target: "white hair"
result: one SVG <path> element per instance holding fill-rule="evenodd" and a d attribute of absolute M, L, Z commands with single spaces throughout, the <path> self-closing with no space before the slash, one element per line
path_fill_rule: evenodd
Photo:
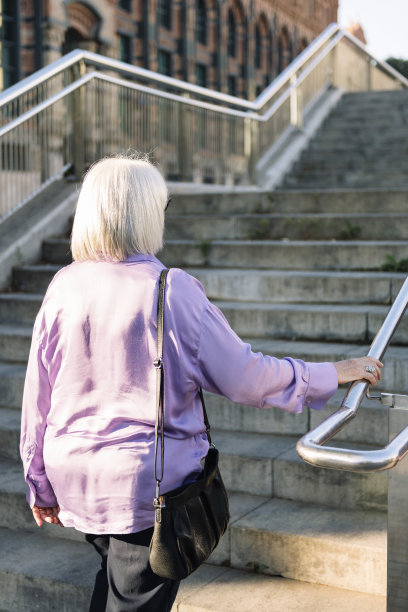
<path fill-rule="evenodd" d="M 126 157 L 113 157 L 103 159 L 95 163 L 86 173 L 77 203 L 72 233 L 71 244 L 73 258 L 77 261 L 94 260 L 124 261 L 128 256 L 138 253 L 145 254 L 155 254 L 163 247 L 164 213 L 168 197 L 168 192 L 166 184 L 158 169 L 146 159 L 134 159 Z"/>

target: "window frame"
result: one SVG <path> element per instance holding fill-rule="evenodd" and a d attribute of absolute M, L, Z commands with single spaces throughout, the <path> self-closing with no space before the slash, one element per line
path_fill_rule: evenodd
<path fill-rule="evenodd" d="M 0 42 L 0 92 L 19 81 L 21 77 L 20 52 L 21 47 L 20 42 L 20 24 L 19 3 L 11 0 L 0 0 L 0 19 L 2 23 Z M 3 35 L 5 31 L 5 24 L 7 24 L 8 33 L 11 37 L 7 38 Z M 5 13 L 6 8 L 11 9 Z M 3 63 L 6 58 L 8 63 Z"/>
<path fill-rule="evenodd" d="M 228 29 L 227 52 L 227 56 L 232 58 L 236 58 L 237 46 L 237 36 L 236 21 L 233 10 L 229 7 L 228 14 Z"/>
<path fill-rule="evenodd" d="M 118 32 L 119 40 L 119 60 L 129 64 L 133 64 L 133 37 L 129 34 L 125 32 Z M 123 54 L 123 48 L 122 44 L 125 40 L 128 45 L 127 53 Z M 125 58 L 127 54 L 128 59 Z"/>
<path fill-rule="evenodd" d="M 159 26 L 164 28 L 168 30 L 172 30 L 172 4 L 171 0 L 158 0 L 157 9 L 157 22 Z"/>
<path fill-rule="evenodd" d="M 207 31 L 208 22 L 207 15 L 206 5 L 205 0 L 196 0 L 196 5 L 195 28 L 195 38 L 197 42 L 203 45 L 207 45 L 208 40 Z"/>
<path fill-rule="evenodd" d="M 132 0 L 118 0 L 118 7 L 123 10 L 130 13 L 132 12 Z"/>
<path fill-rule="evenodd" d="M 158 72 L 167 76 L 172 76 L 172 54 L 168 51 L 165 49 L 158 49 Z M 159 68 L 161 68 L 161 57 L 162 59 L 166 58 L 164 63 L 166 64 L 166 71 L 163 71 Z"/>

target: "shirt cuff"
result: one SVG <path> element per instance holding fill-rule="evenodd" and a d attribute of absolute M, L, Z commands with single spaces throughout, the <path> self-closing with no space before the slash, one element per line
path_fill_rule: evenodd
<path fill-rule="evenodd" d="M 309 378 L 308 387 L 306 392 L 305 405 L 309 406 L 314 409 L 319 410 L 323 409 L 327 402 L 337 390 L 338 386 L 338 378 L 337 371 L 333 363 L 326 362 L 322 363 L 312 363 L 308 362 Z"/>
<path fill-rule="evenodd" d="M 42 507 L 55 507 L 59 505 L 52 487 L 47 478 L 36 477 L 29 474 L 27 477 L 27 483 L 29 487 L 26 497 L 26 499 L 31 509 L 35 505 Z"/>

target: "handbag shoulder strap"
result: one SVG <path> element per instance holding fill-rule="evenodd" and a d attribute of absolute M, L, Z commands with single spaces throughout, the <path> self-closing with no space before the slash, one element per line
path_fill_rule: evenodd
<path fill-rule="evenodd" d="M 157 314 L 157 356 L 153 363 L 156 370 L 156 412 L 155 435 L 155 449 L 154 472 L 154 477 L 156 481 L 156 499 L 160 498 L 159 487 L 163 479 L 164 471 L 164 375 L 163 352 L 164 307 L 165 295 L 165 287 L 168 270 L 164 268 L 160 275 L 158 291 Z M 158 477 L 157 470 L 158 438 L 160 428 L 161 456 L 161 466 L 160 477 Z"/>
<path fill-rule="evenodd" d="M 156 481 L 156 499 L 159 499 L 159 486 L 163 479 L 164 471 L 164 378 L 163 345 L 164 315 L 166 279 L 169 269 L 163 269 L 160 275 L 158 291 L 157 314 L 157 356 L 153 363 L 156 369 L 156 413 L 155 436 L 155 448 L 154 477 Z M 199 395 L 201 400 L 206 431 L 209 443 L 212 445 L 210 433 L 210 426 L 205 405 L 202 388 L 200 386 Z M 160 431 L 161 461 L 160 477 L 158 477 L 157 465 L 158 445 L 159 429 Z"/>

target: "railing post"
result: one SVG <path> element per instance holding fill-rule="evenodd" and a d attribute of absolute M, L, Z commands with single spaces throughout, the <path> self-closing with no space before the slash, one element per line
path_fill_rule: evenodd
<path fill-rule="evenodd" d="M 195 126 L 192 124 L 189 106 L 183 103 L 178 103 L 178 135 L 177 152 L 180 180 L 183 182 L 188 182 L 192 180 L 193 171 L 192 166 L 193 164 L 191 147 L 189 146 L 191 138 L 194 138 L 195 130 Z M 183 97 L 190 98 L 189 94 L 183 94 Z"/>
<path fill-rule="evenodd" d="M 328 82 L 330 87 L 335 87 L 336 85 L 337 73 L 336 66 L 338 47 L 336 46 L 331 49 L 329 56 L 328 80 Z"/>
<path fill-rule="evenodd" d="M 295 73 L 290 80 L 291 91 L 290 98 L 290 123 L 299 129 L 303 129 L 303 119 L 302 104 L 301 93 L 299 89 L 298 82 L 298 77 Z"/>
<path fill-rule="evenodd" d="M 387 612 L 405 612 L 408 608 L 408 524 L 408 490 L 407 486 L 408 476 L 408 460 L 403 460 L 388 473 L 388 534 L 387 555 L 388 559 L 387 568 Z M 389 438 L 391 439 L 408 425 L 408 409 L 389 407 Z"/>
<path fill-rule="evenodd" d="M 85 130 L 85 92 L 84 87 L 79 87 L 73 94 L 71 109 L 72 143 L 72 153 L 73 173 L 78 179 L 82 176 L 85 166 L 85 140 L 84 136 Z M 81 61 L 72 67 L 72 81 L 76 81 L 86 74 L 86 66 L 84 61 Z"/>
<path fill-rule="evenodd" d="M 245 156 L 247 160 L 248 176 L 251 185 L 257 185 L 257 162 L 259 158 L 259 122 L 253 118 L 245 118 L 244 133 L 244 140 Z"/>
<path fill-rule="evenodd" d="M 370 57 L 366 57 L 366 89 L 367 91 L 371 91 L 372 87 L 372 66 L 371 59 Z"/>

